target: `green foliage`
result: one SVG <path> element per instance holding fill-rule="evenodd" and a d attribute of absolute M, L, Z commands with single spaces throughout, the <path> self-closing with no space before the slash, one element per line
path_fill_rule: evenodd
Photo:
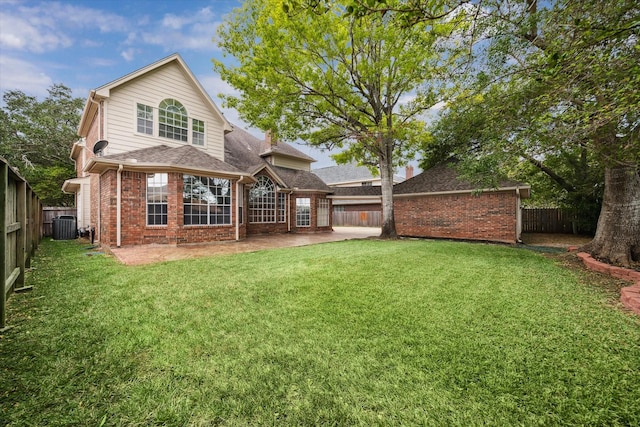
<path fill-rule="evenodd" d="M 423 147 L 425 167 L 453 154 L 478 168 L 478 159 L 488 157 L 482 162 L 494 169 L 484 170 L 487 176 L 504 175 L 538 184 L 532 190 L 539 203 L 576 207 L 585 214 L 598 212 L 603 192 L 605 167 L 640 164 L 640 118 L 637 107 L 640 103 L 640 93 L 637 89 L 640 76 L 640 50 L 637 46 L 639 5 L 634 1 L 622 0 L 591 3 L 575 2 L 551 2 L 541 5 L 532 0 L 526 2 L 482 1 L 483 12 L 475 20 L 467 42 L 474 43 L 470 73 L 455 79 L 460 92 L 449 104 L 439 123 L 433 129 L 434 139 Z"/>
<path fill-rule="evenodd" d="M 48 96 L 41 101 L 18 90 L 7 91 L 3 94 L 4 105 L 0 110 L 0 156 L 4 157 L 26 177 L 40 199 L 52 203 L 67 205 L 72 202 L 71 196 L 62 194 L 61 187 L 63 180 L 75 176 L 73 163 L 69 156 L 72 145 L 78 138 L 76 132 L 83 104 L 83 99 L 72 97 L 70 89 L 61 84 L 54 84 L 48 91 Z"/>
<path fill-rule="evenodd" d="M 164 263 L 140 267 L 126 267 L 80 243 L 44 240 L 27 278 L 34 291 L 10 297 L 8 323 L 14 327 L 0 336 L 0 364 L 4 369 L 0 388 L 0 418 L 6 426 L 76 425 L 291 425 L 637 425 L 640 421 L 636 403 L 640 397 L 640 345 L 640 322 L 611 303 L 618 296 L 594 286 L 538 253 L 503 246 L 435 241 L 354 241 Z"/>

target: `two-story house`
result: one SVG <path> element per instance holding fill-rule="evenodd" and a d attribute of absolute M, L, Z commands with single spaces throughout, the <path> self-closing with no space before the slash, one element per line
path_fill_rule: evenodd
<path fill-rule="evenodd" d="M 97 240 L 108 247 L 156 243 L 173 244 L 236 240 L 258 233 L 311 232 L 332 230 L 330 188 L 310 170 L 314 160 L 287 144 L 273 140 L 268 136 L 261 140 L 240 129 L 235 128 L 228 122 L 178 54 L 174 54 L 91 91 L 82 114 L 78 132 L 81 139 L 72 146 L 71 157 L 76 163 L 77 177 L 66 181 L 62 189 L 75 193 L 79 227 L 94 227 Z"/>

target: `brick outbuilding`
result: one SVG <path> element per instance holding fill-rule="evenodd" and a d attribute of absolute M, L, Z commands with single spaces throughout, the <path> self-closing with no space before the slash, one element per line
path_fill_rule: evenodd
<path fill-rule="evenodd" d="M 394 186 L 394 209 L 396 228 L 399 235 L 406 236 L 491 241 L 513 243 L 519 241 L 521 232 L 521 215 L 520 202 L 522 198 L 529 198 L 531 186 L 513 181 L 503 181 L 495 188 L 479 189 L 477 185 L 460 177 L 452 162 L 444 162 L 414 177 Z"/>

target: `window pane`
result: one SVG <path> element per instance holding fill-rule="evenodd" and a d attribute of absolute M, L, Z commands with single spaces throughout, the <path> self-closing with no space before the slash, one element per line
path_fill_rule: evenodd
<path fill-rule="evenodd" d="M 256 223 L 264 223 L 275 222 L 276 208 L 275 187 L 271 179 L 265 176 L 259 176 L 257 184 L 254 184 L 249 193 L 249 222 Z"/>
<path fill-rule="evenodd" d="M 299 227 L 310 227 L 310 198 L 296 198 L 296 225 Z"/>
<path fill-rule="evenodd" d="M 184 225 L 227 225 L 231 224 L 231 203 L 230 182 L 228 179 L 193 176 L 185 174 L 183 178 Z M 225 212 L 230 213 L 225 216 Z"/>
<path fill-rule="evenodd" d="M 329 199 L 318 199 L 317 218 L 317 227 L 324 227 L 329 226 Z"/>
<path fill-rule="evenodd" d="M 159 136 L 185 142 L 187 141 L 188 131 L 187 111 L 181 103 L 173 99 L 164 99 L 159 106 Z"/>
<path fill-rule="evenodd" d="M 158 173 L 154 174 L 147 174 L 147 225 L 167 225 L 168 202 L 168 174 L 164 173 Z"/>
<path fill-rule="evenodd" d="M 141 104 L 137 104 L 137 132 L 151 135 L 153 132 L 153 111 L 152 107 Z"/>

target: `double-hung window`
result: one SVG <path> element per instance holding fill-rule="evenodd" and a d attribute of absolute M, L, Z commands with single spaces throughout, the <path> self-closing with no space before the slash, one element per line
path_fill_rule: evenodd
<path fill-rule="evenodd" d="M 329 226 L 329 200 L 325 198 L 326 199 L 318 199 L 317 212 L 317 227 L 325 227 Z"/>
<path fill-rule="evenodd" d="M 205 139 L 204 126 L 204 121 L 196 119 L 192 119 L 192 144 L 199 146 L 204 146 Z"/>
<path fill-rule="evenodd" d="M 137 132 L 145 134 L 152 135 L 153 133 L 153 107 L 149 106 L 138 103 L 136 111 L 137 111 Z"/>
<path fill-rule="evenodd" d="M 156 173 L 154 174 L 147 174 L 147 199 L 146 203 L 147 219 L 147 225 L 167 225 L 168 211 L 168 173 Z"/>
<path fill-rule="evenodd" d="M 278 222 L 286 222 L 286 194 L 279 191 L 278 196 Z"/>
<path fill-rule="evenodd" d="M 183 180 L 184 225 L 227 225 L 231 224 L 231 188 L 229 179 L 195 176 L 184 174 Z"/>
<path fill-rule="evenodd" d="M 310 227 L 311 223 L 310 219 L 311 215 L 310 202 L 310 198 L 296 198 L 296 227 Z"/>

